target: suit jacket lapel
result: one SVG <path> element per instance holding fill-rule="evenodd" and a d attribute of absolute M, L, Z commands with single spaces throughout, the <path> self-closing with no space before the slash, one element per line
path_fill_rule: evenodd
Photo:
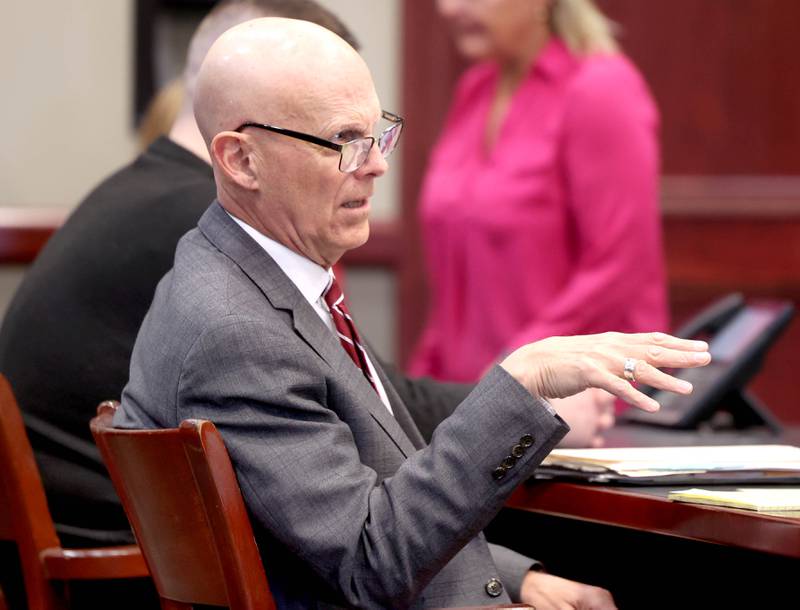
<path fill-rule="evenodd" d="M 386 375 L 381 366 L 372 349 L 367 347 L 370 359 L 377 372 L 381 382 L 386 392 L 394 414 L 394 418 L 402 428 L 413 445 L 417 450 L 425 448 L 427 445 L 403 401 Z"/>
<path fill-rule="evenodd" d="M 255 284 L 274 308 L 287 311 L 291 314 L 295 331 L 333 370 L 339 372 L 342 380 L 368 409 L 372 416 L 407 458 L 416 451 L 415 445 L 397 421 L 387 409 L 365 377 L 355 367 L 336 337 L 330 331 L 293 283 L 268 254 L 231 219 L 219 203 L 215 201 L 199 220 L 198 227 L 210 242 L 233 261 Z M 396 413 L 395 403 L 403 403 L 376 362 L 374 355 L 369 355 L 379 374 Z M 406 417 L 411 420 L 406 410 L 402 407 Z"/>
<path fill-rule="evenodd" d="M 341 373 L 341 379 L 359 399 L 359 404 L 365 404 L 371 415 L 389 436 L 407 458 L 418 449 L 407 433 L 405 426 L 401 426 L 401 422 L 392 415 L 362 372 L 356 367 L 347 353 L 342 347 L 338 339 L 322 321 L 318 315 L 301 295 L 302 303 L 293 310 L 295 329 L 313 349 L 323 357 L 334 370 Z M 377 365 L 374 357 L 370 352 L 370 358 L 380 377 L 386 391 L 397 397 L 397 401 L 402 402 L 396 392 Z M 393 409 L 396 415 L 395 403 L 390 399 Z"/>

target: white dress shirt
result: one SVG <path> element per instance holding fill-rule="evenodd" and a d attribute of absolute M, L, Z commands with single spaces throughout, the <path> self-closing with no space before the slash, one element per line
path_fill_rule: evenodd
<path fill-rule="evenodd" d="M 331 314 L 324 299 L 324 295 L 333 278 L 333 271 L 323 267 L 259 232 L 243 221 L 230 214 L 228 215 L 271 257 L 294 284 L 337 339 L 338 337 Z M 379 377 L 369 357 L 365 352 L 368 369 L 381 400 L 388 410 L 393 414 L 387 395 Z"/>

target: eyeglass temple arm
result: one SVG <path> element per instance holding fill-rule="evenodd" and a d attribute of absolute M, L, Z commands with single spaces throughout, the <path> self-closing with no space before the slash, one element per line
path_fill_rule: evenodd
<path fill-rule="evenodd" d="M 382 118 L 394 123 L 403 123 L 404 119 L 397 115 L 383 109 L 382 114 Z"/>
<path fill-rule="evenodd" d="M 340 152 L 344 146 L 307 134 L 266 124 L 252 123 L 245 123 L 235 130 L 240 133 L 244 128 L 251 127 L 258 128 L 288 136 L 321 146 Z"/>

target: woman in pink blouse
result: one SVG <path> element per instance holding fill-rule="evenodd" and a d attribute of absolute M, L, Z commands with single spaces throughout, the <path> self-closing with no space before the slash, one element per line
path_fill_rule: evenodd
<path fill-rule="evenodd" d="M 668 325 L 658 197 L 658 112 L 644 82 L 632 63 L 618 51 L 607 21 L 588 0 L 438 0 L 439 11 L 450 25 L 460 52 L 476 63 L 461 77 L 443 132 L 433 152 L 422 189 L 420 211 L 432 298 L 428 322 L 411 364 L 411 372 L 447 380 L 474 381 L 499 357 L 526 343 L 553 335 L 586 334 L 612 330 L 628 332 L 666 330 Z"/>

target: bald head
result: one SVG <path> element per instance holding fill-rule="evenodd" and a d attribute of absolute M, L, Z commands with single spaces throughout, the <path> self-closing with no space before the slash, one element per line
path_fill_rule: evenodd
<path fill-rule="evenodd" d="M 343 38 L 358 50 L 359 44 L 347 27 L 333 14 L 313 0 L 220 0 L 203 20 L 193 36 L 188 50 L 186 64 L 183 75 L 184 93 L 182 104 L 169 133 L 170 138 L 199 157 L 210 162 L 207 147 L 195 121 L 193 103 L 196 92 L 197 79 L 201 64 L 208 51 L 217 38 L 231 27 L 251 19 L 276 16 L 309 21 L 327 28 Z"/>
<path fill-rule="evenodd" d="M 197 76 L 203 60 L 209 49 L 219 36 L 232 27 L 248 20 L 272 16 L 306 20 L 323 26 L 340 36 L 358 50 L 360 45 L 352 33 L 335 15 L 313 0 L 221 0 L 202 21 L 193 35 L 188 49 L 183 76 L 189 114 L 193 116 L 192 101 L 194 96 Z"/>
<path fill-rule="evenodd" d="M 266 122 L 312 122 L 324 119 L 326 104 L 336 105 L 334 99 L 345 89 L 375 92 L 368 68 L 356 51 L 349 44 L 329 30 L 307 21 L 271 17 L 248 21 L 232 28 L 219 37 L 209 51 L 200 69 L 194 103 L 195 117 L 207 146 L 220 131 L 230 130 L 247 121 Z"/>

